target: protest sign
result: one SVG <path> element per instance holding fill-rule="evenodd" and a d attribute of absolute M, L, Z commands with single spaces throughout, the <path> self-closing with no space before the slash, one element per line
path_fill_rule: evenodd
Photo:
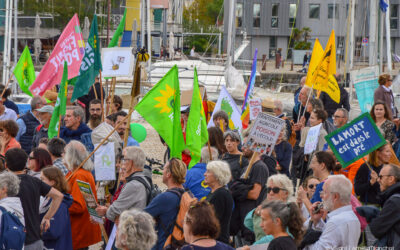
<path fill-rule="evenodd" d="M 306 140 L 304 148 L 304 154 L 310 154 L 315 151 L 318 143 L 319 136 L 322 123 L 321 123 L 318 125 L 314 126 L 309 129 Z"/>
<path fill-rule="evenodd" d="M 285 125 L 285 121 L 279 118 L 269 115 L 265 113 L 259 113 L 250 131 L 247 142 L 247 146 L 253 151 L 258 152 L 262 154 L 267 153 L 271 154 L 281 131 Z"/>
<path fill-rule="evenodd" d="M 374 93 L 375 89 L 379 86 L 378 82 L 379 72 L 379 66 L 374 66 L 356 70 L 350 71 L 351 80 L 356 91 L 357 97 L 361 111 L 361 113 L 369 112 L 373 105 L 374 101 Z"/>
<path fill-rule="evenodd" d="M 112 48 L 102 48 L 102 63 L 103 67 L 102 76 L 105 77 L 115 77 L 128 76 L 132 76 L 133 67 L 134 65 L 135 57 L 132 53 L 132 48 L 128 47 L 123 48 L 117 47 Z"/>
<path fill-rule="evenodd" d="M 324 137 L 334 153 L 337 159 L 342 165 L 343 168 L 354 162 L 385 144 L 387 143 L 372 119 L 369 113 L 364 113 L 355 119 L 350 123 Z"/>
<path fill-rule="evenodd" d="M 94 159 L 95 171 L 96 181 L 116 180 L 115 165 L 115 161 L 114 142 L 109 142 L 106 144 L 101 145 L 95 153 Z M 99 145 L 97 144 L 93 146 L 97 147 Z"/>
<path fill-rule="evenodd" d="M 96 211 L 97 203 L 94 195 L 92 191 L 91 187 L 89 183 L 78 180 L 77 179 L 77 183 L 81 192 L 82 195 L 86 203 L 87 208 L 90 215 L 93 220 L 101 224 L 103 224 L 103 222 L 102 217 L 98 215 Z"/>
<path fill-rule="evenodd" d="M 261 98 L 253 98 L 252 100 L 251 98 L 249 102 L 250 106 L 250 120 L 255 120 L 257 118 L 258 114 L 262 112 L 262 102 Z"/>

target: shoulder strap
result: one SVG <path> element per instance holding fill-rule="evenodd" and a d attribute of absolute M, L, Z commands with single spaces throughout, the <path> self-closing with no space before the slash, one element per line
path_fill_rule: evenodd
<path fill-rule="evenodd" d="M 144 186 L 148 193 L 147 196 L 147 200 L 146 204 L 147 203 L 150 201 L 151 191 L 151 182 L 150 185 L 141 177 L 139 176 L 133 176 L 130 181 L 135 180 L 139 182 L 143 185 L 144 185 Z M 147 179 L 146 175 L 145 178 Z"/>
<path fill-rule="evenodd" d="M 241 154 L 240 157 L 239 161 L 240 167 L 241 169 L 242 167 L 242 160 L 243 154 Z"/>

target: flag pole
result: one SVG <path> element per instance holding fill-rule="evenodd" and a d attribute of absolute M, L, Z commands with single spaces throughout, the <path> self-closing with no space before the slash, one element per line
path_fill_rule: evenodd
<path fill-rule="evenodd" d="M 97 83 L 95 82 L 92 86 L 94 90 L 95 95 L 95 99 L 98 99 L 98 96 L 95 85 Z"/>
<path fill-rule="evenodd" d="M 245 179 L 247 179 L 252 168 L 257 157 L 258 157 L 259 153 L 256 151 L 257 152 L 253 152 L 253 154 L 251 158 L 248 166 L 245 173 L 244 178 Z"/>
<path fill-rule="evenodd" d="M 10 82 L 14 75 L 11 71 L 11 75 L 8 80 L 1 94 L 0 98 L 2 98 Z"/>
<path fill-rule="evenodd" d="M 114 103 L 115 88 L 116 82 L 116 77 L 112 77 L 111 88 L 111 95 L 108 96 L 111 96 L 110 100 L 110 104 L 108 108 L 108 114 L 111 114 L 112 110 L 112 106 Z"/>
<path fill-rule="evenodd" d="M 212 155 L 211 148 L 209 140 L 208 141 L 207 145 L 208 143 L 208 149 L 210 157 L 210 161 L 212 161 L 213 160 Z"/>
<path fill-rule="evenodd" d="M 104 112 L 104 96 L 102 82 L 102 72 L 103 71 L 99 70 L 100 77 L 99 81 L 100 85 L 100 89 L 101 101 L 101 106 L 102 118 L 102 122 L 104 122 L 104 117 L 105 113 Z"/>
<path fill-rule="evenodd" d="M 57 138 L 61 137 L 60 136 L 61 121 L 62 116 L 60 113 L 59 118 L 58 127 Z"/>

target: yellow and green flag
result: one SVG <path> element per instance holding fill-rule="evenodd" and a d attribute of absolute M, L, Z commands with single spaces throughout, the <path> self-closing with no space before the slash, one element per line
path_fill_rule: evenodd
<path fill-rule="evenodd" d="M 122 35 L 124 31 L 126 15 L 127 11 L 127 9 L 125 9 L 123 17 L 120 22 L 111 40 L 108 45 L 109 49 L 110 48 L 118 46 L 119 40 Z"/>
<path fill-rule="evenodd" d="M 154 128 L 163 139 L 169 147 L 171 152 L 171 157 L 182 159 L 182 152 L 185 148 L 185 144 L 180 121 L 180 93 L 178 75 L 178 69 L 176 64 L 144 97 L 135 107 L 136 111 Z"/>
<path fill-rule="evenodd" d="M 201 155 L 201 150 L 204 145 L 208 140 L 208 133 L 206 120 L 204 111 L 202 103 L 202 98 L 200 92 L 198 81 L 197 73 L 197 69 L 195 67 L 194 72 L 193 92 L 189 115 L 187 123 L 186 132 L 186 143 L 187 147 L 190 151 L 191 156 L 191 160 L 189 165 L 189 169 L 200 161 Z"/>
<path fill-rule="evenodd" d="M 67 92 L 68 82 L 68 66 L 66 61 L 64 61 L 64 68 L 60 86 L 58 95 L 57 99 L 51 119 L 48 131 L 48 138 L 51 139 L 56 136 L 57 136 L 59 125 L 60 116 L 65 115 L 66 111 Z"/>
<path fill-rule="evenodd" d="M 24 53 L 22 53 L 18 62 L 15 67 L 14 72 L 13 72 L 22 91 L 27 94 L 33 97 L 32 93 L 30 92 L 29 88 L 35 80 L 36 79 L 34 66 L 32 60 L 30 52 L 28 47 L 26 45 L 23 52 Z"/>

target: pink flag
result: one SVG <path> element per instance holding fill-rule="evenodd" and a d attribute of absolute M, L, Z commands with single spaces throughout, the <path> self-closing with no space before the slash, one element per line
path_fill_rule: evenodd
<path fill-rule="evenodd" d="M 60 83 L 62 78 L 64 61 L 67 61 L 68 67 L 68 80 L 78 75 L 79 73 L 81 62 L 84 55 L 84 43 L 81 32 L 78 16 L 76 13 L 69 22 L 60 36 L 52 53 L 31 87 L 29 88 L 33 95 L 38 95 L 42 96 L 44 92 L 55 85 Z"/>

